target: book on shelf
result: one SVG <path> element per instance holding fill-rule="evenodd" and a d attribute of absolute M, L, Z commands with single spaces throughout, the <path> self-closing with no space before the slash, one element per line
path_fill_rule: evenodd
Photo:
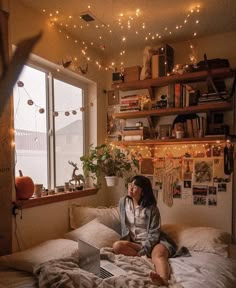
<path fill-rule="evenodd" d="M 143 130 L 147 128 L 148 130 L 148 127 L 142 126 L 126 126 L 122 129 L 125 131 L 136 130 Z"/>
<path fill-rule="evenodd" d="M 178 108 L 182 107 L 181 106 L 181 97 L 182 99 L 181 95 L 182 97 L 181 92 L 182 94 L 182 88 L 180 83 L 175 83 L 174 90 L 175 100 L 174 104 L 175 102 L 175 107 Z"/>
<path fill-rule="evenodd" d="M 120 141 L 121 139 L 120 140 L 121 136 L 120 134 L 109 134 L 108 136 L 107 134 L 107 139 L 109 142 L 116 141 Z"/>
<path fill-rule="evenodd" d="M 139 100 L 133 99 L 126 100 L 128 99 L 124 100 L 122 100 L 120 101 L 120 105 L 139 105 Z"/>
<path fill-rule="evenodd" d="M 151 65 L 152 79 L 158 78 L 159 76 L 159 56 L 158 54 L 154 54 L 151 59 Z"/>
<path fill-rule="evenodd" d="M 202 93 L 201 96 L 206 97 L 213 96 L 217 95 L 215 96 L 220 95 L 227 95 L 228 94 L 227 91 L 221 91 L 217 93 L 217 92 Z"/>
<path fill-rule="evenodd" d="M 133 94 L 131 95 L 124 95 L 120 96 L 120 99 L 139 99 L 139 95 Z"/>
<path fill-rule="evenodd" d="M 198 105 L 209 103 L 217 102 L 218 103 L 223 103 L 227 101 L 220 98 L 221 99 L 216 98 L 218 99 L 205 99 L 207 100 L 203 99 L 204 100 L 200 99 L 198 101 Z"/>
<path fill-rule="evenodd" d="M 213 137 L 218 138 L 216 137 L 223 138 L 227 136 L 224 134 L 205 134 L 205 136 L 203 137 L 210 138 L 215 138 Z"/>
<path fill-rule="evenodd" d="M 205 117 L 203 116 L 200 117 L 192 119 L 187 119 L 186 122 L 186 134 L 187 134 L 189 138 L 195 138 L 204 137 L 204 136 L 206 132 L 207 121 Z"/>
<path fill-rule="evenodd" d="M 120 107 L 120 112 L 131 112 L 140 111 L 140 107 Z"/>
<path fill-rule="evenodd" d="M 171 108 L 175 106 L 175 94 L 174 89 L 175 85 L 174 83 L 170 83 L 168 86 L 168 93 L 167 102 L 168 108 Z"/>
<path fill-rule="evenodd" d="M 122 135 L 136 135 L 149 136 L 150 134 L 149 128 L 146 127 L 145 129 L 128 130 L 124 130 L 122 131 Z"/>
<path fill-rule="evenodd" d="M 186 122 L 187 129 L 187 133 L 188 137 L 193 138 L 194 137 L 193 130 L 192 119 L 187 119 Z"/>
<path fill-rule="evenodd" d="M 141 135 L 123 135 L 122 138 L 123 141 L 137 141 L 144 140 L 143 136 Z"/>
<path fill-rule="evenodd" d="M 192 121 L 193 132 L 193 136 L 194 138 L 198 138 L 199 136 L 199 125 L 198 118 L 191 119 Z"/>
<path fill-rule="evenodd" d="M 120 105 L 120 109 L 137 108 L 141 108 L 139 107 L 141 106 L 135 103 L 132 104 L 124 104 Z"/>

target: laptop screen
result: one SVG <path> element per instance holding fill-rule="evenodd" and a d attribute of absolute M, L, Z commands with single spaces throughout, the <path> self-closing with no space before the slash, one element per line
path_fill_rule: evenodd
<path fill-rule="evenodd" d="M 79 247 L 79 264 L 80 268 L 89 272 L 93 273 L 98 276 L 100 275 L 100 251 L 97 247 L 93 246 L 88 243 L 81 240 L 80 239 L 78 243 Z"/>
<path fill-rule="evenodd" d="M 116 276 L 126 275 L 128 273 L 122 269 L 114 264 L 107 260 L 101 260 L 100 262 L 100 251 L 97 247 L 93 246 L 87 242 L 81 240 L 80 239 L 78 243 L 79 245 L 79 265 L 81 269 L 85 270 L 94 274 L 104 279 L 109 277 Z"/>

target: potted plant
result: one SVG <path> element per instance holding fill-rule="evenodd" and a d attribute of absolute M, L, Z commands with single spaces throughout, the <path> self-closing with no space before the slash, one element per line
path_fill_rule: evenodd
<path fill-rule="evenodd" d="M 107 182 L 112 179 L 116 181 L 116 186 L 118 182 L 118 177 L 122 177 L 127 178 L 130 174 L 135 174 L 139 166 L 139 153 L 132 153 L 128 150 L 124 148 L 120 148 L 111 146 L 107 144 L 103 144 L 95 147 L 92 144 L 88 154 L 81 157 L 82 165 L 85 178 L 86 177 L 90 177 L 94 180 L 99 179 L 100 176 L 105 176 L 108 186 L 115 186 Z M 98 182 L 97 186 L 101 186 L 100 182 Z"/>

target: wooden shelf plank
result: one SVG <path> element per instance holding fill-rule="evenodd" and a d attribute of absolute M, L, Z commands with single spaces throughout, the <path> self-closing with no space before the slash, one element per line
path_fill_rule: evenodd
<path fill-rule="evenodd" d="M 127 146 L 137 146 L 166 145 L 170 145 L 182 144 L 187 144 L 192 143 L 190 144 L 205 143 L 220 143 L 225 142 L 226 138 L 225 136 L 220 136 L 222 135 L 216 136 L 218 135 L 214 136 L 201 138 L 184 138 L 178 139 L 174 138 L 164 139 L 151 139 L 136 141 L 113 141 L 112 144 L 118 146 L 122 145 Z"/>
<path fill-rule="evenodd" d="M 224 102 L 214 102 L 198 105 L 180 108 L 166 108 L 151 110 L 138 111 L 130 112 L 126 112 L 114 113 L 113 116 L 114 118 L 123 119 L 128 119 L 143 118 L 151 116 L 162 116 L 186 114 L 198 113 L 212 111 L 222 111 L 231 110 L 233 109 L 232 102 L 228 102 L 226 101 Z"/>
<path fill-rule="evenodd" d="M 94 195 L 98 192 L 98 188 L 86 188 L 82 190 L 78 190 L 70 192 L 62 192 L 51 195 L 44 196 L 36 198 L 31 198 L 27 200 L 16 200 L 16 202 L 13 202 L 14 207 L 17 208 L 22 209 L 49 204 L 62 201 L 83 197 Z"/>
<path fill-rule="evenodd" d="M 208 71 L 198 71 L 189 73 L 184 73 L 181 75 L 174 75 L 161 77 L 154 79 L 139 80 L 137 81 L 114 84 L 111 86 L 115 89 L 118 89 L 123 91 L 134 90 L 146 89 L 150 89 L 150 87 L 158 87 L 165 86 L 171 83 L 179 82 L 183 83 L 184 82 L 188 82 L 204 80 L 209 76 Z M 226 67 L 225 68 L 221 68 L 215 69 L 210 70 L 210 75 L 214 78 L 228 78 L 233 76 L 233 72 L 230 68 Z"/>

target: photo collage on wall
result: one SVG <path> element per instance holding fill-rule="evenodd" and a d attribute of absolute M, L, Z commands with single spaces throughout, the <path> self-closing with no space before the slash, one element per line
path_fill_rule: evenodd
<path fill-rule="evenodd" d="M 185 153 L 183 157 L 179 157 L 180 155 L 168 157 L 161 157 L 157 159 L 145 159 L 143 170 L 141 165 L 141 173 L 148 175 L 152 183 L 155 194 L 158 195 L 159 190 L 163 195 L 163 199 L 167 194 L 166 198 L 172 196 L 172 200 L 181 199 L 183 203 L 190 204 L 198 206 L 202 205 L 210 207 L 217 206 L 219 193 L 225 193 L 231 188 L 231 175 L 225 175 L 224 168 L 223 145 L 217 145 L 217 147 L 213 146 L 207 149 L 207 153 L 196 153 L 192 155 L 187 153 Z M 171 179 L 172 183 L 168 183 L 168 179 Z"/>

